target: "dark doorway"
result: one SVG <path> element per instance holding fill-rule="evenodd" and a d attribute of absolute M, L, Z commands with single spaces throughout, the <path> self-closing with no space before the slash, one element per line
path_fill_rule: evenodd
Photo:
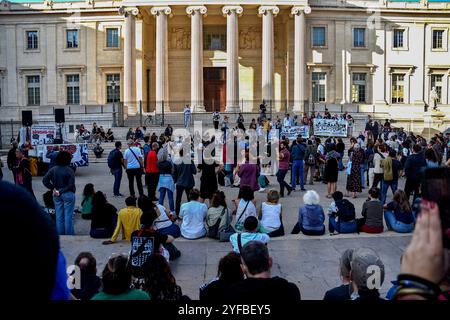
<path fill-rule="evenodd" d="M 225 111 L 226 101 L 226 67 L 205 67 L 203 72 L 204 74 L 204 98 L 205 108 L 207 112 L 212 112 L 218 110 L 221 112 Z"/>

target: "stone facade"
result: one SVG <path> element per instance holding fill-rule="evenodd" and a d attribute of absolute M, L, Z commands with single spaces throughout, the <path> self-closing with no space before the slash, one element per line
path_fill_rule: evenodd
<path fill-rule="evenodd" d="M 261 0 L 240 0 L 231 6 L 225 1 L 141 0 L 124 1 L 46 2 L 23 3 L 2 1 L 0 5 L 0 73 L 1 107 L 19 109 L 31 108 L 36 109 L 80 104 L 87 107 L 109 104 L 119 95 L 129 114 L 139 112 L 138 101 L 142 101 L 143 111 L 182 111 L 184 104 L 189 103 L 197 111 L 209 110 L 205 98 L 209 92 L 203 92 L 203 68 L 226 68 L 226 92 L 225 111 L 255 112 L 263 99 L 272 103 L 274 111 L 292 110 L 296 112 L 326 107 L 365 112 L 378 111 L 405 118 L 420 117 L 425 105 L 437 105 L 444 110 L 450 107 L 450 53 L 449 49 L 450 1 L 323 0 L 271 1 L 271 6 L 261 6 Z M 29 95 L 39 95 L 39 99 L 30 99 Z"/>

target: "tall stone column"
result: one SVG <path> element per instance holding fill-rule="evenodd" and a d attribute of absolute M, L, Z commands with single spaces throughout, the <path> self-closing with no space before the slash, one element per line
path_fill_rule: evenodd
<path fill-rule="evenodd" d="M 227 18 L 227 62 L 226 97 L 226 112 L 239 112 L 239 68 L 238 51 L 239 47 L 238 30 L 238 18 L 243 12 L 243 8 L 240 6 L 225 6 L 222 8 L 222 12 Z"/>
<path fill-rule="evenodd" d="M 258 8 L 258 12 L 262 17 L 262 79 L 262 99 L 267 102 L 273 103 L 274 97 L 274 22 L 274 18 L 279 12 L 279 8 L 275 6 L 262 6 Z"/>
<path fill-rule="evenodd" d="M 135 62 L 134 58 L 135 48 L 135 16 L 138 15 L 139 11 L 137 8 L 128 9 L 120 8 L 119 11 L 121 13 L 125 16 L 124 33 L 124 82 L 123 80 L 124 88 L 124 102 L 123 100 L 124 105 L 127 109 L 129 114 L 136 113 L 137 109 L 136 104 L 136 100 L 133 83 L 135 78 Z"/>
<path fill-rule="evenodd" d="M 203 15 L 206 15 L 208 9 L 204 6 L 190 6 L 186 8 L 186 12 L 191 18 L 191 107 L 194 112 L 205 112 L 204 102 L 203 77 Z"/>
<path fill-rule="evenodd" d="M 291 9 L 291 13 L 294 17 L 294 39 L 295 37 L 294 46 L 294 102 L 293 111 L 298 112 L 304 112 L 305 98 L 305 67 L 306 63 L 305 52 L 305 37 L 306 31 L 305 14 L 309 14 L 311 11 L 311 7 L 294 7 Z"/>
<path fill-rule="evenodd" d="M 156 20 L 156 68 L 155 66 L 156 74 L 156 112 L 161 113 L 164 104 L 164 112 L 170 112 L 169 101 L 168 70 L 168 28 L 167 17 L 172 12 L 170 7 L 164 6 L 166 7 L 151 7 L 151 14 L 155 16 Z"/>

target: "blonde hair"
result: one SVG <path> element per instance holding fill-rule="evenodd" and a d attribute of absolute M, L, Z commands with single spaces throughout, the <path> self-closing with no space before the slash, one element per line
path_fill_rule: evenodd
<path fill-rule="evenodd" d="M 273 189 L 272 189 L 268 191 L 267 196 L 267 201 L 273 203 L 278 203 L 280 198 L 279 192 L 277 190 Z"/>
<path fill-rule="evenodd" d="M 318 205 L 320 202 L 320 198 L 317 192 L 313 190 L 308 190 L 303 197 L 303 200 L 306 205 Z"/>

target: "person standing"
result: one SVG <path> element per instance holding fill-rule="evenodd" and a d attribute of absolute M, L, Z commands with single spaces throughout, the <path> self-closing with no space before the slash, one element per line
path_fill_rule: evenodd
<path fill-rule="evenodd" d="M 381 162 L 381 166 L 383 167 L 384 171 L 382 183 L 381 199 L 381 203 L 384 205 L 386 201 L 387 193 L 390 186 L 393 196 L 398 188 L 398 181 L 402 167 L 400 162 L 396 158 L 397 154 L 395 150 L 390 150 L 389 155 L 386 159 Z"/>
<path fill-rule="evenodd" d="M 143 156 L 140 149 L 134 145 L 133 141 L 129 139 L 128 143 L 128 148 L 124 154 L 124 166 L 125 166 L 129 183 L 129 187 L 130 195 L 134 197 L 135 196 L 134 181 L 136 179 L 139 194 L 140 196 L 144 195 L 142 182 L 143 166 Z"/>
<path fill-rule="evenodd" d="M 291 154 L 293 162 L 292 167 L 292 190 L 296 191 L 296 184 L 298 174 L 300 177 L 300 181 L 301 191 L 307 191 L 304 187 L 304 160 L 306 148 L 303 139 L 299 136 L 297 138 L 297 142 L 292 148 Z"/>
<path fill-rule="evenodd" d="M 292 191 L 292 189 L 290 185 L 284 180 L 289 168 L 290 153 L 288 148 L 288 144 L 286 141 L 282 141 L 280 144 L 279 159 L 279 167 L 278 171 L 276 175 L 277 177 L 277 181 L 279 182 L 280 186 L 280 197 L 284 197 L 284 189 L 286 188 L 288 191 L 288 197 Z"/>
<path fill-rule="evenodd" d="M 177 216 L 180 212 L 181 203 L 183 192 L 186 192 L 187 200 L 190 201 L 190 191 L 195 185 L 194 175 L 198 172 L 192 160 L 190 163 L 185 163 L 183 162 L 174 166 L 174 180 L 176 184 L 176 200 L 175 209 Z M 180 149 L 180 158 L 183 158 L 183 149 Z"/>
<path fill-rule="evenodd" d="M 359 144 L 354 144 L 352 153 L 348 164 L 349 168 L 349 173 L 347 177 L 346 189 L 348 194 L 347 196 L 350 196 L 350 193 L 353 193 L 353 198 L 356 198 L 356 193 L 362 193 L 361 176 L 361 165 L 363 165 L 364 159 L 364 150 L 362 150 Z"/>
<path fill-rule="evenodd" d="M 343 161 L 345 149 L 345 145 L 342 139 L 343 138 L 338 138 L 337 141 L 336 148 L 336 152 L 340 154 L 339 163 L 339 171 L 343 171 L 344 169 Z"/>
<path fill-rule="evenodd" d="M 55 166 L 55 160 L 57 155 L 59 151 L 59 146 L 53 146 L 51 150 L 49 150 L 46 154 L 46 158 L 49 159 L 50 159 L 49 168 L 48 168 L 49 170 L 53 167 Z"/>
<path fill-rule="evenodd" d="M 375 147 L 375 151 L 373 159 L 374 171 L 373 169 L 374 175 L 372 187 L 373 188 L 377 187 L 379 183 L 381 183 L 383 179 L 383 169 L 381 166 L 381 161 L 385 159 L 388 155 L 386 151 L 386 145 L 382 144 L 377 146 L 379 147 Z"/>
<path fill-rule="evenodd" d="M 422 147 L 418 144 L 413 145 L 413 154 L 407 157 L 404 168 L 406 178 L 405 187 L 404 189 L 406 194 L 407 199 L 409 200 L 411 193 L 413 193 L 413 201 L 420 196 L 421 176 L 421 172 L 423 168 L 427 166 L 425 158 L 422 151 Z"/>
<path fill-rule="evenodd" d="M 72 156 L 68 151 L 60 151 L 56 158 L 56 166 L 49 170 L 43 179 L 44 186 L 53 191 L 53 199 L 55 204 L 56 218 L 56 226 L 59 235 L 74 235 L 73 219 L 73 215 L 75 203 L 75 192 L 76 192 L 74 171 L 70 167 Z"/>
<path fill-rule="evenodd" d="M 214 129 L 217 130 L 218 130 L 220 119 L 220 113 L 216 110 L 215 112 L 214 110 L 212 117 L 213 115 L 213 121 Z"/>
<path fill-rule="evenodd" d="M 15 181 L 15 176 L 13 170 L 14 166 L 15 167 L 17 159 L 16 156 L 16 151 L 18 147 L 18 143 L 15 141 L 13 142 L 12 143 L 12 148 L 8 151 L 7 160 L 7 165 L 8 169 L 12 172 L 14 179 L 14 183 Z"/>
<path fill-rule="evenodd" d="M 155 195 L 156 193 L 156 188 L 158 184 L 159 178 L 159 169 L 157 164 L 158 160 L 157 152 L 158 154 L 159 144 L 156 142 L 152 142 L 151 149 L 148 153 L 146 158 L 145 175 L 146 185 L 148 190 L 148 194 L 149 198 L 153 201 L 158 201 Z"/>
<path fill-rule="evenodd" d="M 25 151 L 21 148 L 16 149 L 16 156 L 17 160 L 16 164 L 13 169 L 14 175 L 15 184 L 19 185 L 28 191 L 34 198 L 35 196 L 32 187 L 32 175 L 30 169 L 30 164 L 29 160 L 25 156 Z"/>
<path fill-rule="evenodd" d="M 185 105 L 183 113 L 184 115 L 184 124 L 185 128 L 189 127 L 190 123 L 191 111 L 189 105 Z"/>
<path fill-rule="evenodd" d="M 286 115 L 283 121 L 283 127 L 291 127 L 292 125 L 292 119 L 291 119 L 289 114 L 286 114 Z"/>
<path fill-rule="evenodd" d="M 313 178 L 315 174 L 315 170 L 317 162 L 317 146 L 313 144 L 312 140 L 308 140 L 308 144 L 305 153 L 305 157 L 304 176 L 305 180 L 308 180 L 308 171 L 310 175 L 309 181 L 309 185 L 313 185 Z"/>
<path fill-rule="evenodd" d="M 111 173 L 114 177 L 113 193 L 115 197 L 124 197 L 120 192 L 120 188 L 123 172 L 123 168 L 125 168 L 123 159 L 123 155 L 121 151 L 122 145 L 121 141 L 115 141 L 115 148 L 110 153 L 108 157 L 108 165 L 110 169 Z"/>

